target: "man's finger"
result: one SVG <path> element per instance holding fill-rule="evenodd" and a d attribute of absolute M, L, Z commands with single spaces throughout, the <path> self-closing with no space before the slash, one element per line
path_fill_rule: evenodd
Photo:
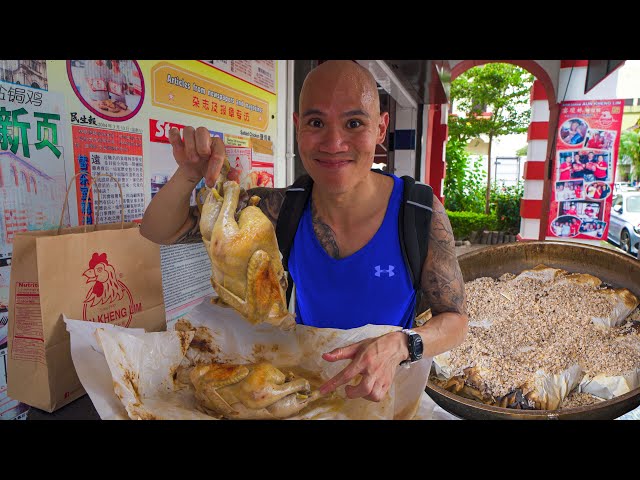
<path fill-rule="evenodd" d="M 173 149 L 174 157 L 178 158 L 177 157 L 184 152 L 184 145 L 179 131 L 177 127 L 172 127 L 169 131 L 169 136 L 168 134 L 169 141 Z"/>
<path fill-rule="evenodd" d="M 326 360 L 331 362 L 341 360 L 354 358 L 357 352 L 360 345 L 360 342 L 343 347 L 340 347 L 328 352 L 322 354 L 322 358 Z"/>
<path fill-rule="evenodd" d="M 363 375 L 360 381 L 357 385 L 347 385 L 345 388 L 345 392 L 348 398 L 355 399 L 353 398 L 365 397 L 369 396 L 372 392 L 375 386 L 376 381 L 374 376 L 370 375 Z"/>
<path fill-rule="evenodd" d="M 352 367 L 353 363 L 352 363 L 335 376 L 330 379 L 321 386 L 319 390 L 322 395 L 332 392 L 337 388 L 342 385 L 347 383 L 353 379 L 359 372 L 357 369 Z"/>
<path fill-rule="evenodd" d="M 169 133 L 168 138 L 171 145 L 176 146 L 176 144 L 182 146 L 182 140 L 179 129 L 176 127 L 172 127 L 169 131 Z"/>
<path fill-rule="evenodd" d="M 364 397 L 365 399 L 376 402 L 380 402 L 385 396 L 389 388 L 388 386 L 383 384 L 377 381 L 372 389 L 370 394 Z"/>
<path fill-rule="evenodd" d="M 196 151 L 199 156 L 204 157 L 209 157 L 211 154 L 211 135 L 209 131 L 204 127 L 198 127 L 195 132 L 195 141 Z"/>
<path fill-rule="evenodd" d="M 189 158 L 195 155 L 197 155 L 196 146 L 195 130 L 192 126 L 187 126 L 183 128 L 183 141 L 184 149 Z"/>
<path fill-rule="evenodd" d="M 208 187 L 212 188 L 220 173 L 222 166 L 223 166 L 226 153 L 223 141 L 218 137 L 212 137 L 210 140 L 210 157 L 207 163 L 207 168 L 205 176 L 205 182 Z"/>

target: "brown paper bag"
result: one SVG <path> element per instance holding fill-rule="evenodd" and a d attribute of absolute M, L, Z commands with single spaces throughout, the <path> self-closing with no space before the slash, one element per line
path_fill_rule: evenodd
<path fill-rule="evenodd" d="M 47 231 L 34 231 L 17 234 L 14 241 L 10 288 L 7 369 L 8 397 L 46 411 L 51 412 L 86 394 L 74 369 L 70 351 L 70 338 L 62 318 L 62 313 L 71 318 L 155 331 L 167 330 L 163 297 L 159 246 L 143 237 L 136 222 L 121 223 L 63 228 Z M 68 194 L 75 177 L 69 184 Z M 124 208 L 120 211 L 124 220 Z"/>

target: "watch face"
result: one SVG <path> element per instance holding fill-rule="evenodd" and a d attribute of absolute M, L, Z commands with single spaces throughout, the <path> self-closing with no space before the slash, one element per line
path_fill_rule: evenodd
<path fill-rule="evenodd" d="M 419 334 L 410 335 L 410 348 L 409 348 L 412 359 L 414 361 L 418 360 L 422 358 L 423 350 L 423 344 L 421 336 Z"/>
<path fill-rule="evenodd" d="M 418 335 L 416 341 L 416 356 L 417 354 L 418 358 L 421 358 L 423 354 L 423 343 L 422 339 L 420 335 Z"/>

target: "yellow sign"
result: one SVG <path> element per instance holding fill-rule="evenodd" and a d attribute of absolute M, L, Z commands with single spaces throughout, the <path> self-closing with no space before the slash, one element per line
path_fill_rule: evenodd
<path fill-rule="evenodd" d="M 152 95 L 152 104 L 174 110 L 213 119 L 231 124 L 262 131 L 267 129 L 269 118 L 269 106 L 267 102 L 258 98 L 228 87 L 205 77 L 183 69 L 167 62 L 161 62 L 153 66 L 151 71 Z"/>

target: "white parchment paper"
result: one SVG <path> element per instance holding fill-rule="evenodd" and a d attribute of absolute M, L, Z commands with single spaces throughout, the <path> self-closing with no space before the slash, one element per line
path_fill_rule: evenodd
<path fill-rule="evenodd" d="M 174 331 L 149 333 L 136 329 L 127 329 L 106 324 L 64 318 L 70 335 L 72 356 L 79 378 L 102 419 L 146 418 L 167 419 L 208 419 L 212 418 L 196 410 L 193 396 L 184 390 L 176 391 L 171 387 L 175 369 L 184 355 L 180 348 L 179 332 Z M 374 336 L 379 336 L 399 328 L 389 326 L 369 325 L 350 330 L 322 329 L 298 325 L 293 330 L 285 331 L 267 324 L 252 325 L 231 309 L 218 306 L 205 301 L 190 311 L 185 317 L 193 326 L 204 326 L 209 329 L 219 350 L 213 361 L 233 363 L 248 363 L 265 360 L 283 368 L 294 365 L 316 374 L 327 380 L 344 368 L 350 360 L 328 362 L 322 359 L 321 353 Z M 387 396 L 380 402 L 346 398 L 343 387 L 338 388 L 334 397 L 337 401 L 328 406 L 319 401 L 316 407 L 313 403 L 291 419 L 456 419 L 436 404 L 424 393 L 432 358 L 425 358 L 408 368 L 399 367 L 393 384 Z M 135 385 L 146 385 L 143 389 L 136 389 L 128 379 L 137 375 Z"/>

